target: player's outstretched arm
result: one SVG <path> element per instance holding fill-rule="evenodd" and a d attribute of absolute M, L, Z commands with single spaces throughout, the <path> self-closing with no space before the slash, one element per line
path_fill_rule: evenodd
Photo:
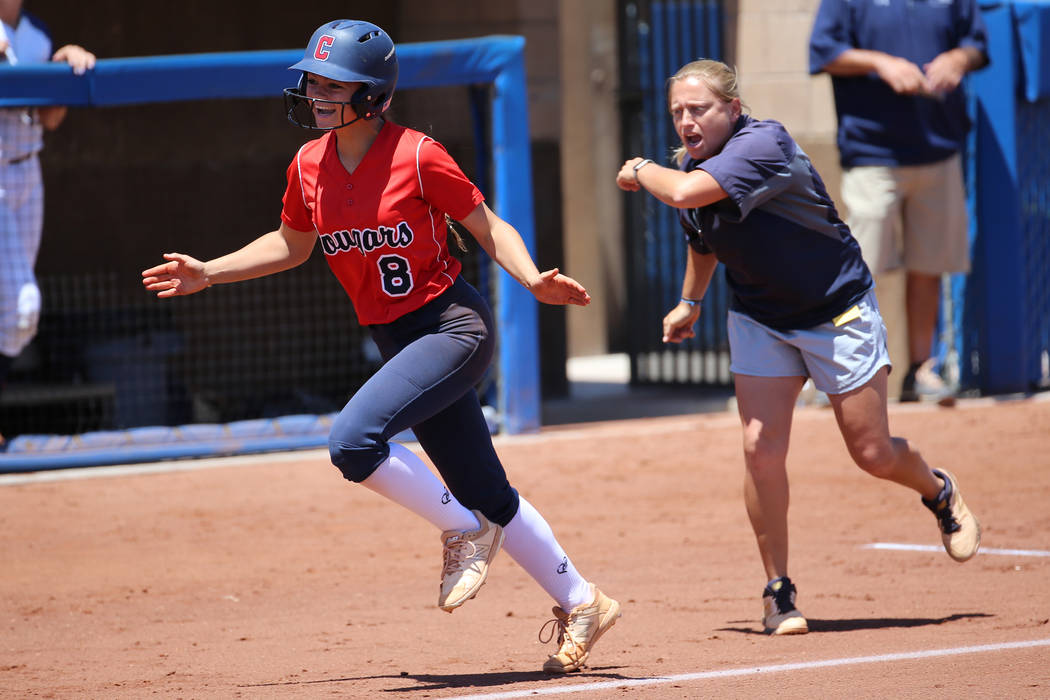
<path fill-rule="evenodd" d="M 513 227 L 490 210 L 485 203 L 481 203 L 462 222 L 482 247 L 495 261 L 524 286 L 541 302 L 551 304 L 571 304 L 585 306 L 590 303 L 590 296 L 582 285 L 572 278 L 561 274 L 557 268 L 540 273 L 518 233 Z"/>
<path fill-rule="evenodd" d="M 204 263 L 192 257 L 178 253 L 166 253 L 162 256 L 169 262 L 142 271 L 143 284 L 148 291 L 156 292 L 158 297 L 165 298 L 175 296 L 192 294 L 205 288 L 210 285 L 204 270 Z"/>
<path fill-rule="evenodd" d="M 167 262 L 142 271 L 143 283 L 147 290 L 156 292 L 158 297 L 164 298 L 192 294 L 215 284 L 236 282 L 264 276 L 285 270 L 303 263 L 309 257 L 317 237 L 316 232 L 302 232 L 291 229 L 282 223 L 281 228 L 261 236 L 244 247 L 230 254 L 205 262 L 181 253 L 167 253 L 163 256 Z"/>
<path fill-rule="evenodd" d="M 540 302 L 560 305 L 569 304 L 584 306 L 589 304 L 591 299 L 585 288 L 573 278 L 561 274 L 557 267 L 539 274 L 526 286 Z"/>

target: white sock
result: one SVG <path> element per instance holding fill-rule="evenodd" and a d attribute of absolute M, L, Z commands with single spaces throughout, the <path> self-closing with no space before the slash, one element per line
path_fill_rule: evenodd
<path fill-rule="evenodd" d="M 504 529 L 505 537 L 503 549 L 567 612 L 580 605 L 590 603 L 592 599 L 589 583 L 581 576 L 557 541 L 550 526 L 538 511 L 519 494 L 520 505 L 517 513 Z"/>
<path fill-rule="evenodd" d="M 433 524 L 440 530 L 475 530 L 481 526 L 472 512 L 461 505 L 421 459 L 401 444 L 390 443 L 390 456 L 366 479 L 360 483 L 373 491 L 399 504 Z"/>

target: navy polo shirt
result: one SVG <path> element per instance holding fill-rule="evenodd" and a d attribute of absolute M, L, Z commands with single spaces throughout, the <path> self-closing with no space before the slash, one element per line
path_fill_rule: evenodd
<path fill-rule="evenodd" d="M 873 73 L 865 76 L 847 77 L 831 76 L 838 121 L 838 143 L 842 167 L 869 165 L 914 165 L 931 163 L 946 159 L 962 149 L 970 126 L 963 86 L 940 98 L 899 95 Z M 847 49 L 854 48 L 880 51 L 909 60 L 921 69 L 936 56 L 955 47 L 975 47 L 987 56 L 987 32 L 975 0 L 821 0 L 810 39 L 809 70 L 815 75 Z"/>
<path fill-rule="evenodd" d="M 780 331 L 804 329 L 825 323 L 851 307 L 873 287 L 872 277 L 846 224 L 840 219 L 821 179 L 808 158 L 778 121 L 759 121 L 743 114 L 734 126 L 734 132 L 720 152 L 701 162 L 687 157 L 679 168 L 687 172 L 697 169 L 707 171 L 730 196 L 707 207 L 679 210 L 679 219 L 694 250 L 704 254 L 713 253 L 725 265 L 726 279 L 732 293 L 731 308 L 769 327 Z"/>

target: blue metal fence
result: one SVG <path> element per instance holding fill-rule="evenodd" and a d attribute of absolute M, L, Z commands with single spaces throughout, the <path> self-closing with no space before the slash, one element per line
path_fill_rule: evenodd
<path fill-rule="evenodd" d="M 694 339 L 669 348 L 660 340 L 659 321 L 679 299 L 687 252 L 675 211 L 650 197 L 628 197 L 625 206 L 625 223 L 628 251 L 628 301 L 632 329 L 646 329 L 627 337 L 633 383 L 686 383 L 725 384 L 729 382 L 728 342 L 725 327 L 728 297 L 721 267 L 712 282 Z M 621 76 L 625 155 L 644 155 L 667 165 L 677 141 L 666 107 L 665 81 L 684 64 L 700 58 L 722 59 L 723 4 L 718 0 L 631 2 L 621 3 Z"/>

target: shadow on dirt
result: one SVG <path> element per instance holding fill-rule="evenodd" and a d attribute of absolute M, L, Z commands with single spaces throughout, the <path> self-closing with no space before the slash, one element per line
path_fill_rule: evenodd
<path fill-rule="evenodd" d="M 540 671 L 501 672 L 469 674 L 415 674 L 403 671 L 399 674 L 328 678 L 238 685 L 242 688 L 252 688 L 352 683 L 370 680 L 388 679 L 392 680 L 415 681 L 410 685 L 382 689 L 386 693 L 410 693 L 448 689 L 465 689 L 512 685 L 522 683 L 550 682 L 569 679 L 576 681 L 599 681 L 606 680 L 619 681 L 638 680 L 639 677 L 625 676 L 615 672 L 620 666 L 602 666 L 598 667 L 586 667 L 582 671 L 564 675 L 548 675 Z"/>
<path fill-rule="evenodd" d="M 940 625 L 961 620 L 972 619 L 991 618 L 995 615 L 984 613 L 966 613 L 952 615 L 940 618 L 881 618 L 828 620 L 807 618 L 810 633 L 831 632 L 844 632 L 873 629 L 911 628 Z M 722 627 L 717 631 L 734 632 L 743 634 L 762 635 L 768 634 L 756 627 Z"/>

